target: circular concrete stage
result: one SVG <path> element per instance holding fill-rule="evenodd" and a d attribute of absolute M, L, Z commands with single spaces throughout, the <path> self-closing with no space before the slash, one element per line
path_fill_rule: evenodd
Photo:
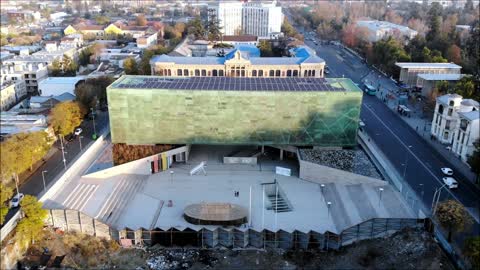
<path fill-rule="evenodd" d="M 229 225 L 238 226 L 247 222 L 247 210 L 244 208 L 238 205 L 227 203 L 201 203 L 199 204 L 192 204 L 187 206 L 184 211 L 184 217 L 186 221 L 192 224 L 201 225 Z"/>

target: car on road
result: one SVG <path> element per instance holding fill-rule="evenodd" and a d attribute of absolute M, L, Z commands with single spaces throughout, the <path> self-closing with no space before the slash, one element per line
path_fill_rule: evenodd
<path fill-rule="evenodd" d="M 23 198 L 24 198 L 24 194 L 22 193 L 18 193 L 11 199 L 10 204 L 10 208 L 15 208 L 20 206 L 20 203 Z"/>
<path fill-rule="evenodd" d="M 442 179 L 445 185 L 447 185 L 449 189 L 454 189 L 458 188 L 458 182 L 452 177 L 443 177 Z"/>
<path fill-rule="evenodd" d="M 443 167 L 445 168 L 441 168 L 442 173 L 448 176 L 452 176 L 453 174 L 453 170 L 451 168 Z"/>
<path fill-rule="evenodd" d="M 82 133 L 83 129 L 82 131 L 82 128 L 76 128 L 74 132 L 75 135 L 78 136 Z"/>

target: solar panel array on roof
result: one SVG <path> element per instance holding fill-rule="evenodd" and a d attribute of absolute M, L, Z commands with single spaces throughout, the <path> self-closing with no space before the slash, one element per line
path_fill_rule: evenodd
<path fill-rule="evenodd" d="M 156 89 L 187 90 L 216 90 L 249 91 L 346 91 L 345 87 L 334 87 L 323 78 L 303 78 L 299 77 L 281 78 L 246 78 L 224 77 L 200 77 L 178 78 L 148 77 L 134 77 L 126 76 L 113 85 L 113 88 L 121 88 Z"/>

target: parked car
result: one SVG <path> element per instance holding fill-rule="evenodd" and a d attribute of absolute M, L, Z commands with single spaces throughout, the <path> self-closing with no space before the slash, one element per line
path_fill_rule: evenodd
<path fill-rule="evenodd" d="M 24 198 L 24 194 L 22 193 L 18 193 L 11 199 L 10 204 L 10 208 L 15 208 L 20 206 L 20 201 Z"/>
<path fill-rule="evenodd" d="M 82 128 L 76 128 L 74 132 L 75 135 L 78 136 L 82 133 L 83 129 L 82 131 Z"/>
<path fill-rule="evenodd" d="M 451 168 L 445 167 L 443 168 L 441 168 L 441 170 L 443 173 L 444 174 L 448 176 L 452 176 L 453 174 L 453 170 Z"/>
<path fill-rule="evenodd" d="M 452 177 L 443 177 L 443 181 L 449 188 L 450 189 L 454 189 L 458 188 L 458 182 Z"/>

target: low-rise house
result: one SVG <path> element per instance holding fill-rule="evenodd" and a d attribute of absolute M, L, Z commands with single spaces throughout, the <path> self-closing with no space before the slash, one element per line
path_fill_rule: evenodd
<path fill-rule="evenodd" d="M 150 46 L 158 44 L 157 43 L 157 39 L 158 33 L 155 33 L 151 34 L 147 34 L 141 37 L 137 38 L 136 42 L 138 48 L 146 48 Z"/>
<path fill-rule="evenodd" d="M 40 12 L 36 11 L 23 10 L 17 11 L 15 11 L 11 10 L 13 11 L 8 11 L 7 14 L 8 19 L 12 21 L 28 21 L 35 22 L 40 20 L 41 16 Z"/>
<path fill-rule="evenodd" d="M 394 64 L 401 69 L 400 74 L 399 81 L 404 84 L 408 86 L 412 87 L 416 86 L 418 78 L 416 77 L 420 74 L 460 74 L 462 67 L 453 63 L 427 63 L 405 62 L 398 62 Z"/>
<path fill-rule="evenodd" d="M 468 157 L 473 151 L 474 147 L 473 144 L 480 136 L 479 124 L 480 118 L 479 102 L 469 99 L 463 99 L 459 94 L 449 94 L 438 97 L 437 100 L 430 134 L 444 144 L 451 145 L 450 149 L 465 162 Z"/>
<path fill-rule="evenodd" d="M 38 89 L 39 95 L 44 96 L 58 96 L 64 93 L 68 93 L 74 95 L 75 95 L 74 91 L 76 86 L 81 82 L 85 80 L 85 76 L 77 76 L 75 77 L 50 77 L 43 80 L 38 84 Z"/>
<path fill-rule="evenodd" d="M 53 130 L 48 126 L 47 119 L 45 115 L 39 114 L 21 114 L 18 112 L 0 112 L 0 137 L 3 138 L 13 134 L 29 132 L 43 131 L 47 132 L 50 136 L 54 136 Z"/>
<path fill-rule="evenodd" d="M 446 81 L 450 83 L 451 84 L 453 84 L 458 81 L 463 77 L 466 75 L 462 74 L 418 74 L 417 78 L 417 82 L 416 85 L 417 89 L 421 89 L 421 95 L 425 97 L 429 97 L 431 93 L 434 88 L 435 88 L 437 83 L 442 81 Z"/>
<path fill-rule="evenodd" d="M 462 161 L 467 162 L 469 156 L 474 152 L 475 148 L 473 143 L 477 141 L 480 137 L 480 107 L 478 102 L 470 99 L 464 99 L 461 103 L 462 109 L 458 113 L 458 119 L 457 123 L 453 137 L 453 142 L 451 150 L 456 155 L 461 158 Z"/>
<path fill-rule="evenodd" d="M 60 44 L 62 46 L 71 47 L 75 47 L 79 48 L 84 45 L 83 35 L 81 34 L 72 34 L 62 38 Z"/>
<path fill-rule="evenodd" d="M 238 45 L 252 45 L 257 46 L 258 44 L 258 37 L 253 35 L 226 35 L 222 37 L 221 43 L 223 43 L 235 46 Z"/>

